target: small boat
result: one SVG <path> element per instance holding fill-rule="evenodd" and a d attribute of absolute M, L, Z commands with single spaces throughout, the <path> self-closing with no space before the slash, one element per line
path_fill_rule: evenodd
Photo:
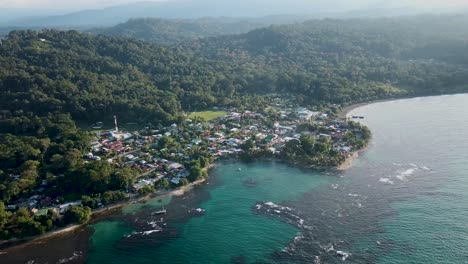
<path fill-rule="evenodd" d="M 238 171 L 242 171 L 242 169 L 240 168 L 238 168 Z"/>

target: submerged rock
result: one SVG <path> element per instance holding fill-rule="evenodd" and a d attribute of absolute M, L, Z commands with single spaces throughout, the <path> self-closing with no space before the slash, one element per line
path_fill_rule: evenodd
<path fill-rule="evenodd" d="M 243 186 L 249 188 L 256 188 L 258 186 L 258 182 L 253 179 L 249 179 L 243 182 Z"/>

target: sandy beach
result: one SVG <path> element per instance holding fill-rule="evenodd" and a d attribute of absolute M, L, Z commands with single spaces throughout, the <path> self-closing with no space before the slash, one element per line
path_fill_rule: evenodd
<path fill-rule="evenodd" d="M 339 118 L 346 118 L 347 115 L 353 110 L 360 107 L 376 103 L 384 102 L 402 99 L 406 99 L 404 98 L 396 98 L 394 99 L 389 99 L 377 100 L 366 102 L 354 104 L 347 106 L 343 108 L 342 109 L 339 114 Z"/>
<path fill-rule="evenodd" d="M 363 153 L 367 150 L 368 146 L 365 146 L 364 148 L 354 152 L 339 166 L 335 169 L 338 171 L 344 171 L 349 169 L 352 168 L 354 160 L 356 160 Z M 371 104 L 389 101 L 396 100 L 394 99 L 387 99 L 383 100 L 378 100 L 367 102 L 350 105 L 342 109 L 339 114 L 339 117 L 345 119 L 350 112 L 357 108 Z M 370 141 L 369 144 L 371 143 Z"/>

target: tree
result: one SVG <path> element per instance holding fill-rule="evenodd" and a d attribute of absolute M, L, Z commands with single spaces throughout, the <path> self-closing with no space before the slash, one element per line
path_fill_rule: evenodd
<path fill-rule="evenodd" d="M 186 186 L 190 183 L 188 179 L 184 178 L 182 178 L 181 181 L 180 181 L 183 186 Z"/>
<path fill-rule="evenodd" d="M 189 179 L 190 177 L 190 181 L 194 181 L 203 175 L 202 172 L 203 171 L 198 164 L 193 166 L 192 166 L 189 171 L 190 172 Z"/>
<path fill-rule="evenodd" d="M 288 160 L 294 161 L 294 159 L 298 156 L 303 156 L 305 153 L 303 149 L 302 148 L 301 142 L 298 140 L 293 139 L 293 140 L 288 141 L 282 151 L 282 155 Z"/>
<path fill-rule="evenodd" d="M 154 186 L 153 186 L 147 185 L 149 186 L 145 186 L 139 189 L 138 192 L 139 195 L 145 195 L 153 193 L 155 190 Z"/>
<path fill-rule="evenodd" d="M 246 140 L 241 146 L 240 146 L 242 150 L 246 151 L 244 152 L 248 152 L 251 151 L 255 146 L 255 142 L 251 139 Z"/>
<path fill-rule="evenodd" d="M 315 138 L 311 135 L 307 133 L 302 133 L 304 134 L 301 134 L 300 140 L 302 148 L 308 155 L 312 155 L 314 152 Z"/>
<path fill-rule="evenodd" d="M 101 197 L 101 201 L 104 205 L 108 205 L 119 202 L 123 200 L 127 199 L 127 195 L 124 192 L 120 191 L 107 191 L 103 193 Z"/>
<path fill-rule="evenodd" d="M 206 168 L 209 164 L 209 160 L 208 162 L 207 158 L 204 157 L 200 157 L 199 159 L 200 167 L 202 168 Z"/>
<path fill-rule="evenodd" d="M 167 178 L 163 178 L 165 179 L 162 179 L 161 184 L 164 189 L 168 190 L 170 186 L 170 183 L 168 179 Z"/>
<path fill-rule="evenodd" d="M 10 216 L 11 218 L 11 214 L 10 212 L 6 210 L 4 203 L 0 201 L 0 230 L 3 232 L 8 232 L 8 231 L 4 229 L 5 225 L 8 223 Z M 3 237 L 0 233 L 1 238 L 2 236 L 3 238 L 6 234 L 3 235 Z"/>
<path fill-rule="evenodd" d="M 329 143 L 325 141 L 326 142 L 317 142 L 314 146 L 314 151 L 317 153 L 328 153 L 331 148 L 331 147 Z"/>
<path fill-rule="evenodd" d="M 98 207 L 99 201 L 100 199 L 97 197 L 92 197 L 84 195 L 84 196 L 81 197 L 82 205 L 87 207 L 91 207 L 89 208 L 94 209 Z"/>
<path fill-rule="evenodd" d="M 135 172 L 128 168 L 124 168 L 124 169 L 118 171 L 112 174 L 110 182 L 109 189 L 126 190 L 127 190 L 134 184 L 135 180 Z"/>
<path fill-rule="evenodd" d="M 72 206 L 66 210 L 64 215 L 64 219 L 66 223 L 84 223 L 90 220 L 91 214 L 91 210 L 89 207 L 77 206 Z"/>

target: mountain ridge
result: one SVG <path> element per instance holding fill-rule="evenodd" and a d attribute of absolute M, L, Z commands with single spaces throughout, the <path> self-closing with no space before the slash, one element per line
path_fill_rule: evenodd
<path fill-rule="evenodd" d="M 8 21 L 0 20 L 0 26 L 4 27 L 8 26 L 27 27 L 68 27 L 72 26 L 83 27 L 109 26 L 124 22 L 132 18 L 153 17 L 172 19 L 194 19 L 204 17 L 221 17 L 225 16 L 234 17 L 261 17 L 273 15 L 287 15 L 308 16 L 311 18 L 318 18 L 333 17 L 337 18 L 356 17 L 389 16 L 395 16 L 431 12 L 463 12 L 459 9 L 425 9 L 408 7 L 400 8 L 384 8 L 380 9 L 375 7 L 345 8 L 346 7 L 331 9 L 331 4 L 319 4 L 313 5 L 309 2 L 304 0 L 295 0 L 285 6 L 284 1 L 277 0 L 266 3 L 262 0 L 234 2 L 224 0 L 223 2 L 208 0 L 200 1 L 143 2 L 114 6 L 98 9 L 91 9 L 65 13 L 53 16 L 25 17 L 14 19 Z"/>

